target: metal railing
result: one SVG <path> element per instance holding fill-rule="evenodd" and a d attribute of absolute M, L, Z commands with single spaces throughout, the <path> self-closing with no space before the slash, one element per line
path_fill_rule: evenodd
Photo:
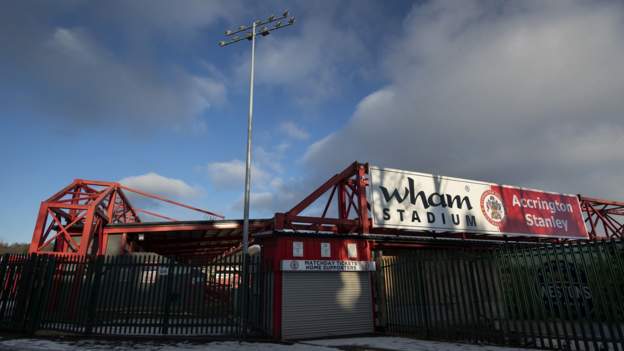
<path fill-rule="evenodd" d="M 433 339 L 481 342 L 548 349 L 591 350 L 624 350 L 624 240 L 604 242 L 579 242 L 526 247 L 506 246 L 493 250 L 451 250 L 431 249 L 415 250 L 405 254 L 379 258 L 376 277 L 379 313 L 379 326 L 386 332 L 392 334 L 405 334 Z"/>
<path fill-rule="evenodd" d="M 0 329 L 32 333 L 41 329 L 89 335 L 174 335 L 239 337 L 252 336 L 257 337 L 271 334 L 272 273 L 259 257 L 250 257 L 247 261 L 247 273 L 248 289 L 241 289 L 243 279 L 242 260 L 240 256 L 224 257 L 208 264 L 197 265 L 180 263 L 168 258 L 154 255 L 102 256 L 91 258 L 76 258 L 41 255 L 4 255 L 0 259 Z"/>

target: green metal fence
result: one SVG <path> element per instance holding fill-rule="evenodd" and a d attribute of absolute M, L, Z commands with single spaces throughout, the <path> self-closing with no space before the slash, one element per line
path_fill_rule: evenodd
<path fill-rule="evenodd" d="M 426 249 L 412 251 L 396 256 L 381 257 L 378 262 L 377 283 L 380 327 L 390 334 L 405 334 L 435 339 L 472 341 L 549 349 L 592 350 L 624 350 L 624 241 L 607 241 L 518 247 L 510 245 L 490 250 Z"/>
<path fill-rule="evenodd" d="M 90 258 L 67 258 L 48 256 L 4 255 L 0 259 L 0 329 L 22 332 L 34 332 L 40 329 L 91 335 L 177 335 L 238 337 L 271 335 L 272 273 L 259 257 L 249 257 L 246 272 L 241 269 L 243 263 L 240 256 L 229 256 L 204 265 L 183 264 L 164 257 L 153 255 L 105 256 Z M 245 278 L 248 289 L 242 289 Z"/>

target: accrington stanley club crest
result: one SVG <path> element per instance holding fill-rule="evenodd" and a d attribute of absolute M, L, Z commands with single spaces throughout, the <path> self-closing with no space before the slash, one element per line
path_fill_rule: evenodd
<path fill-rule="evenodd" d="M 506 218 L 505 209 L 500 194 L 494 191 L 490 190 L 485 190 L 481 196 L 480 203 L 482 212 L 487 220 L 492 224 L 500 228 L 504 222 Z"/>

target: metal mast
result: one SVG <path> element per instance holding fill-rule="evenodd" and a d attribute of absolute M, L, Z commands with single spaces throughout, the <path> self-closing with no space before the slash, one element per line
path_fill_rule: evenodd
<path fill-rule="evenodd" d="M 253 105 L 255 57 L 255 46 L 257 34 L 263 36 L 267 36 L 273 31 L 293 25 L 296 19 L 288 14 L 290 13 L 286 10 L 278 17 L 271 15 L 265 20 L 255 20 L 249 25 L 242 25 L 236 30 L 228 30 L 224 32 L 227 39 L 219 42 L 220 47 L 224 47 L 246 39 L 251 41 L 251 58 L 250 81 L 249 108 L 247 130 L 246 164 L 245 173 L 244 204 L 243 238 L 242 247 L 243 256 L 246 257 L 248 253 L 249 231 L 249 217 L 251 178 L 251 156 Z"/>

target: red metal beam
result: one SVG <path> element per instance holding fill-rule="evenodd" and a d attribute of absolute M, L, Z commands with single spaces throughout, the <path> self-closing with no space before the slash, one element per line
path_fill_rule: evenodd
<path fill-rule="evenodd" d="M 204 231 L 227 230 L 242 230 L 242 221 L 215 221 L 213 222 L 200 222 L 188 224 L 184 222 L 179 222 L 182 224 L 176 224 L 176 222 L 166 223 L 146 223 L 139 225 L 130 225 L 126 226 L 120 225 L 106 227 L 104 231 L 109 234 L 116 233 L 146 233 L 144 234 L 160 232 Z M 265 228 L 270 228 L 271 222 L 267 220 L 259 220 L 255 221 L 250 221 L 250 228 L 256 229 Z"/>
<path fill-rule="evenodd" d="M 143 209 L 137 208 L 134 209 L 138 212 L 145 213 L 152 216 L 170 221 L 177 221 L 177 220 L 171 217 L 166 216 L 158 213 Z"/>
<path fill-rule="evenodd" d="M 135 189 L 126 186 L 120 185 L 121 188 L 128 191 L 150 198 L 158 200 L 172 204 L 178 206 L 196 211 L 201 212 L 208 215 L 213 217 L 216 219 L 222 219 L 226 218 L 222 215 L 209 211 L 190 206 L 158 195 L 152 194 Z"/>

